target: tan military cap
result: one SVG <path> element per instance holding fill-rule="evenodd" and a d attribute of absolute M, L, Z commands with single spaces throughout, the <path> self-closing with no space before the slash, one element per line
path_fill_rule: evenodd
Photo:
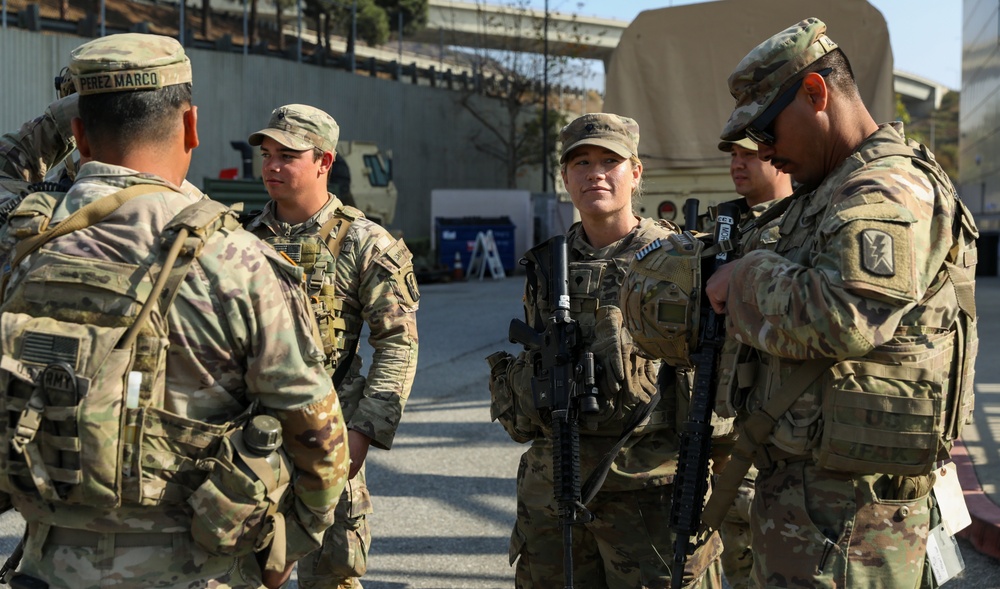
<path fill-rule="evenodd" d="M 279 107 L 272 112 L 267 127 L 250 135 L 248 141 L 250 145 L 257 146 L 261 144 L 264 137 L 269 137 L 286 147 L 296 150 L 306 150 L 317 148 L 323 151 L 334 152 L 339 138 L 339 127 L 335 120 L 326 112 L 311 106 L 299 104 L 292 104 Z"/>
<path fill-rule="evenodd" d="M 134 33 L 124 33 L 98 38 L 79 46 L 71 52 L 69 72 L 80 95 L 86 95 L 112 92 L 154 90 L 172 85 L 192 82 L 191 64 L 182 47 L 174 38 L 158 35 Z"/>
<path fill-rule="evenodd" d="M 743 138 L 735 141 L 722 141 L 718 144 L 718 148 L 722 151 L 727 152 L 731 152 L 733 149 L 733 145 L 737 145 L 745 149 L 753 151 L 758 151 L 758 147 L 756 143 L 748 137 Z"/>
<path fill-rule="evenodd" d="M 592 113 L 583 115 L 570 123 L 561 130 L 559 137 L 562 147 L 560 158 L 560 163 L 564 162 L 569 152 L 581 145 L 594 145 L 606 148 L 625 158 L 638 155 L 639 127 L 636 121 L 630 118 L 610 113 Z"/>
<path fill-rule="evenodd" d="M 826 25 L 817 18 L 808 18 L 773 36 L 756 47 L 745 56 L 730 76 L 728 81 L 730 92 L 737 102 L 735 108 L 721 134 L 721 139 L 733 141 L 743 137 L 747 126 L 763 113 L 778 95 L 781 88 L 819 58 L 838 48 L 837 44 L 825 35 Z"/>

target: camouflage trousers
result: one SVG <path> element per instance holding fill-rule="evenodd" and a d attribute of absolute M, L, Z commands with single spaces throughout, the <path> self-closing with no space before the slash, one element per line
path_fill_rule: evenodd
<path fill-rule="evenodd" d="M 937 517 L 937 509 L 932 510 L 931 488 L 933 477 L 895 477 L 888 475 L 857 475 L 820 469 L 809 460 L 763 468 L 756 479 L 756 491 L 751 510 L 752 542 L 754 557 L 751 587 L 787 587 L 836 588 L 851 587 L 910 589 L 932 587 L 930 567 L 925 567 L 926 545 L 932 517 Z"/>
<path fill-rule="evenodd" d="M 322 546 L 298 562 L 298 585 L 300 589 L 335 589 L 360 588 L 362 583 L 357 579 L 365 575 L 371 538 L 367 516 L 372 513 L 372 502 L 366 485 L 365 470 L 363 465 L 357 475 L 348 482 L 335 510 L 335 522 L 324 534 Z"/>
<path fill-rule="evenodd" d="M 667 524 L 673 485 L 664 485 L 639 490 L 600 492 L 587 506 L 594 516 L 594 521 L 572 527 L 572 549 L 574 589 L 664 589 L 670 586 L 670 566 L 672 562 L 674 536 Z M 559 521 L 551 476 L 552 460 L 548 447 L 532 447 L 521 458 L 517 480 L 517 521 L 512 533 L 509 556 L 511 565 L 516 563 L 515 582 L 516 589 L 547 589 L 564 586 L 563 553 L 563 529 Z M 721 572 L 718 556 L 722 546 L 716 533 L 688 559 L 684 587 L 715 589 L 722 587 Z"/>
<path fill-rule="evenodd" d="M 261 571 L 253 554 L 235 557 L 210 556 L 195 545 L 188 532 L 173 534 L 152 534 L 162 537 L 166 543 L 160 546 L 115 547 L 115 534 L 94 534 L 96 546 L 68 546 L 46 541 L 47 531 L 29 523 L 29 537 L 19 572 L 45 581 L 51 589 L 99 589 L 113 586 L 124 589 L 153 587 L 173 589 L 258 589 L 261 585 Z"/>
<path fill-rule="evenodd" d="M 754 496 L 754 479 L 749 475 L 739 487 L 738 494 L 735 501 L 728 511 L 719 531 L 724 548 L 721 558 L 721 564 L 726 580 L 732 589 L 748 589 L 753 562 L 753 554 L 751 546 L 750 519 L 751 502 Z M 757 471 L 751 467 L 751 472 L 754 476 Z"/>

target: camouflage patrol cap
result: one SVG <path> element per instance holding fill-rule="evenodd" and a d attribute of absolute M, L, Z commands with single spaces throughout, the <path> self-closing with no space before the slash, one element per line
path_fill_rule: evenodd
<path fill-rule="evenodd" d="M 112 92 L 154 90 L 168 86 L 193 82 L 190 61 L 179 42 L 173 38 L 159 35 L 134 33 L 124 33 L 98 38 L 79 46 L 71 52 L 69 72 L 80 96 Z"/>
<path fill-rule="evenodd" d="M 272 111 L 267 127 L 250 135 L 248 141 L 253 146 L 261 145 L 264 137 L 269 137 L 286 147 L 296 150 L 309 150 L 315 148 L 334 153 L 339 137 L 339 126 L 331 116 L 318 108 L 301 104 L 292 104 L 279 107 Z"/>
<path fill-rule="evenodd" d="M 758 147 L 756 143 L 748 137 L 743 138 L 735 141 L 721 141 L 718 145 L 719 150 L 726 152 L 732 152 L 734 144 L 744 149 L 756 152 L 758 151 Z"/>
<path fill-rule="evenodd" d="M 743 137 L 747 126 L 763 113 L 779 93 L 780 89 L 816 60 L 837 48 L 837 44 L 825 35 L 826 25 L 818 19 L 810 17 L 776 34 L 753 49 L 743 58 L 729 78 L 728 82 L 731 94 L 738 101 L 721 135 L 721 139 L 733 141 Z"/>
<path fill-rule="evenodd" d="M 636 121 L 630 118 L 610 113 L 589 113 L 581 116 L 564 127 L 560 132 L 559 139 L 562 144 L 560 163 L 564 162 L 568 153 L 577 147 L 583 145 L 594 145 L 606 148 L 625 158 L 629 158 L 638 155 L 639 127 Z"/>

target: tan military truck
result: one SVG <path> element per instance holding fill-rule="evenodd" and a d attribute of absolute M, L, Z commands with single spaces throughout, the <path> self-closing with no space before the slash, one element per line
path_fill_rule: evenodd
<path fill-rule="evenodd" d="M 391 153 L 383 153 L 375 143 L 364 141 L 340 141 L 337 146 L 335 161 L 329 177 L 329 190 L 340 198 L 344 203 L 362 210 L 366 216 L 384 226 L 393 223 L 398 192 L 392 180 Z M 227 204 L 244 203 L 244 214 L 261 210 L 268 201 L 269 196 L 261 179 L 261 160 L 259 152 L 244 141 L 232 141 L 231 145 L 240 153 L 242 160 L 242 177 L 230 179 L 216 178 L 203 178 L 203 191 L 214 199 Z"/>
<path fill-rule="evenodd" d="M 773 34 L 811 15 L 826 22 L 830 37 L 842 47 L 850 59 L 863 100 L 879 123 L 894 120 L 893 62 L 887 27 L 882 14 L 865 0 L 725 0 L 643 11 L 625 30 L 608 63 L 603 110 L 636 118 L 641 128 L 639 154 L 644 166 L 644 192 L 641 215 L 670 219 L 682 224 L 684 202 L 691 197 L 699 200 L 701 213 L 710 205 L 737 198 L 729 174 L 729 155 L 718 150 L 719 136 L 736 102 L 727 87 L 728 76 L 749 51 Z"/>

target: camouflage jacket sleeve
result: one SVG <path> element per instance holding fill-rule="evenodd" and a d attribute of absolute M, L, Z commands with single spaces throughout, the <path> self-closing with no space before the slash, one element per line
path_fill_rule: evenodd
<path fill-rule="evenodd" d="M 359 310 L 370 331 L 369 342 L 373 349 L 372 364 L 366 376 L 366 385 L 355 410 L 351 412 L 348 428 L 369 436 L 375 446 L 384 449 L 390 448 L 414 379 L 418 355 L 418 338 L 416 316 L 419 304 L 419 292 L 412 266 L 412 256 L 402 240 L 395 240 L 385 229 L 367 220 L 358 219 L 353 224 L 341 250 L 342 260 L 337 262 L 338 286 L 345 280 L 348 284 L 342 291 L 346 297 L 345 304 Z M 341 275 L 342 270 L 359 269 L 351 276 Z"/>
<path fill-rule="evenodd" d="M 319 546 L 323 531 L 333 523 L 334 509 L 345 485 L 349 462 L 344 421 L 339 402 L 323 364 L 324 356 L 317 343 L 318 329 L 307 299 L 298 284 L 301 279 L 301 271 L 282 261 L 270 247 L 241 230 L 247 243 L 231 239 L 228 245 L 245 250 L 237 259 L 247 270 L 243 280 L 249 281 L 243 289 L 236 285 L 220 285 L 220 292 L 231 293 L 223 304 L 235 341 L 233 347 L 244 352 L 247 359 L 245 378 L 248 393 L 265 411 L 274 415 L 282 422 L 284 447 L 295 467 L 293 482 L 294 503 L 287 515 L 287 548 L 289 560 L 296 560 Z"/>
<path fill-rule="evenodd" d="M 939 272 L 952 242 L 951 229 L 955 203 L 949 192 L 905 158 L 887 156 L 836 182 L 835 186 L 825 189 L 829 182 L 790 207 L 783 219 L 778 252 L 788 249 L 783 243 L 805 243 L 814 238 L 812 247 L 803 246 L 783 254 L 765 250 L 752 251 L 737 262 L 729 283 L 727 329 L 736 339 L 780 357 L 795 359 L 857 357 L 890 340 L 908 312 L 917 304 Z"/>
<path fill-rule="evenodd" d="M 18 179 L 28 182 L 37 182 L 42 181 L 49 168 L 59 163 L 75 149 L 75 140 L 72 134 L 70 122 L 77 114 L 77 95 L 73 94 L 49 105 L 44 114 L 24 124 L 17 133 L 4 134 L 0 139 L 0 177 Z"/>

